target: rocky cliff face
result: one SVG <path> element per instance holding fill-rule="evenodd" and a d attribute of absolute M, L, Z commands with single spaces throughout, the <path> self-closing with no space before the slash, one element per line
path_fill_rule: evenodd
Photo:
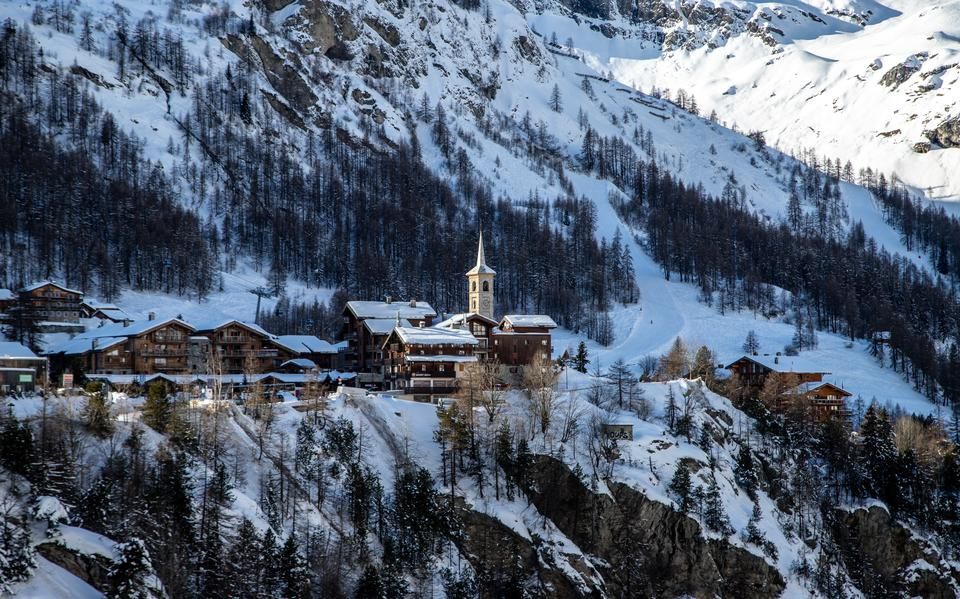
<path fill-rule="evenodd" d="M 842 550 L 848 571 L 860 588 L 866 591 L 876 588 L 880 592 L 893 592 L 904 593 L 908 596 L 932 599 L 946 599 L 960 596 L 960 573 L 953 564 L 944 560 L 932 543 L 920 537 L 891 517 L 885 508 L 877 506 L 849 511 L 837 511 L 833 527 L 833 534 Z"/>
<path fill-rule="evenodd" d="M 696 521 L 624 484 L 610 483 L 611 496 L 593 492 L 561 462 L 547 456 L 538 456 L 533 467 L 534 476 L 527 489 L 528 496 L 535 506 L 586 553 L 594 558 L 594 564 L 604 576 L 608 596 L 651 596 L 738 597 L 746 599 L 764 599 L 778 597 L 785 588 L 785 582 L 779 572 L 762 558 L 724 541 L 704 538 Z"/>

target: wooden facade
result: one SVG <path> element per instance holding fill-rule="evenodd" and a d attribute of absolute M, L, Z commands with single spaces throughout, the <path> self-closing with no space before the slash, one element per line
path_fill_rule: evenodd
<path fill-rule="evenodd" d="M 103 374 L 188 374 L 187 362 L 189 338 L 193 331 L 191 325 L 176 319 L 161 321 L 148 321 L 153 323 L 138 327 L 125 337 L 115 337 L 93 338 L 89 340 L 89 350 L 79 354 L 83 372 Z"/>
<path fill-rule="evenodd" d="M 531 363 L 538 354 L 549 360 L 553 351 L 551 330 L 557 326 L 549 317 L 538 315 L 508 315 L 503 317 L 498 328 L 493 331 L 491 353 L 502 364 L 506 366 L 521 366 Z"/>
<path fill-rule="evenodd" d="M 206 337 L 209 341 L 209 354 L 212 358 L 211 366 L 217 368 L 224 374 L 261 373 L 271 372 L 288 360 L 297 357 L 294 351 L 276 342 L 273 336 L 257 326 L 235 320 L 231 320 L 213 325 L 207 325 L 197 329 L 197 334 Z"/>
<path fill-rule="evenodd" d="M 821 382 L 826 372 L 795 370 L 786 362 L 790 357 L 777 356 L 744 356 L 726 366 L 739 380 L 741 384 L 745 386 L 752 395 L 758 394 L 766 382 L 768 376 L 775 372 L 783 377 L 788 375 L 795 384 Z"/>
<path fill-rule="evenodd" d="M 844 401 L 853 394 L 829 382 L 818 383 L 814 382 L 800 385 L 790 392 L 798 399 L 806 403 L 813 412 L 815 419 L 821 422 L 831 418 L 848 418 L 851 414 Z"/>
<path fill-rule="evenodd" d="M 53 282 L 46 281 L 23 288 L 19 292 L 20 301 L 28 305 L 31 319 L 39 321 L 79 323 L 80 307 L 83 296 L 82 292 L 70 289 Z"/>
<path fill-rule="evenodd" d="M 370 386 L 382 386 L 383 344 L 399 318 L 403 326 L 422 327 L 431 327 L 437 314 L 428 303 L 411 300 L 407 302 L 395 302 L 389 297 L 384 301 L 352 301 L 347 303 L 342 314 L 343 322 L 338 339 L 348 342 L 342 358 L 344 368 L 361 374 L 361 383 Z"/>
<path fill-rule="evenodd" d="M 477 362 L 475 351 L 480 342 L 467 331 L 437 328 L 396 327 L 388 337 L 383 347 L 384 356 L 383 367 L 384 383 L 388 389 L 398 390 L 419 400 L 431 400 L 436 396 L 455 392 L 458 387 L 458 378 L 462 376 L 468 364 Z"/>

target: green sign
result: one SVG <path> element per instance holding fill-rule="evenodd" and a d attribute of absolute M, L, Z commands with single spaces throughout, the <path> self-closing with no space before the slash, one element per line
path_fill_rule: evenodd
<path fill-rule="evenodd" d="M 33 375 L 31 374 L 20 374 L 19 377 L 19 382 L 22 383 L 31 383 L 33 380 Z"/>

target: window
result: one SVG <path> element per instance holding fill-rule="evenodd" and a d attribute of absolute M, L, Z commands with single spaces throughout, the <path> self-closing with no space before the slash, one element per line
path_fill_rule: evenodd
<path fill-rule="evenodd" d="M 547 344 L 547 340 L 543 339 L 545 340 L 541 340 L 541 345 L 546 346 Z"/>
<path fill-rule="evenodd" d="M 475 298 L 472 302 L 472 310 L 476 311 L 477 307 L 477 302 Z"/>
<path fill-rule="evenodd" d="M 483 281 L 482 287 L 484 292 L 488 292 L 489 290 L 489 281 Z"/>
<path fill-rule="evenodd" d="M 440 364 L 438 367 L 439 372 L 444 372 L 445 370 L 445 366 L 444 364 Z"/>
<path fill-rule="evenodd" d="M 471 291 L 476 291 L 476 282 L 475 280 L 471 282 Z"/>

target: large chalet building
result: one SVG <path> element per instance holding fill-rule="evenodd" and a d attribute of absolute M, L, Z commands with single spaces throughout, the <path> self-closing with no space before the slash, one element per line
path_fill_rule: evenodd
<path fill-rule="evenodd" d="M 292 360 L 307 360 L 312 367 L 307 369 L 323 369 L 338 364 L 336 357 L 342 348 L 309 335 L 276 336 L 253 324 L 231 319 L 192 324 L 177 318 L 157 320 L 151 316 L 148 320 L 113 323 L 91 329 L 49 349 L 47 353 L 55 372 L 107 375 L 172 375 L 268 373 L 279 369 L 281 365 Z"/>
<path fill-rule="evenodd" d="M 20 301 L 29 305 L 30 309 L 30 316 L 37 321 L 44 322 L 78 323 L 80 316 L 80 306 L 83 296 L 82 292 L 68 288 L 51 281 L 44 281 L 19 289 L 19 297 Z"/>
<path fill-rule="evenodd" d="M 344 368 L 358 373 L 358 384 L 380 388 L 383 383 L 383 346 L 399 319 L 401 326 L 414 327 L 430 327 L 437 315 L 431 304 L 413 299 L 407 302 L 396 302 L 389 296 L 383 301 L 348 301 L 343 312 L 343 323 L 339 338 L 347 343 L 344 358 Z"/>

